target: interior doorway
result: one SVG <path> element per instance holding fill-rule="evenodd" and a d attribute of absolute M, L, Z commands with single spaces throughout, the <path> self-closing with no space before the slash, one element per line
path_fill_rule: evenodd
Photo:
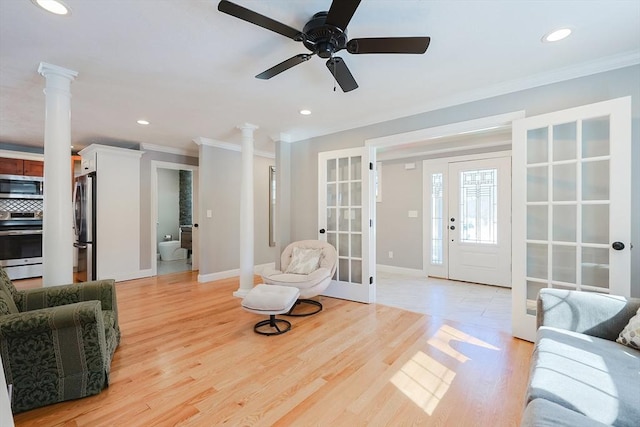
<path fill-rule="evenodd" d="M 424 261 L 429 276 L 461 281 L 507 287 L 511 287 L 511 161 L 509 155 L 484 154 L 483 158 L 438 160 L 434 161 L 425 160 L 423 170 L 424 213 L 423 217 Z"/>
<path fill-rule="evenodd" d="M 196 166 L 157 161 L 152 161 L 151 168 L 152 211 L 151 232 L 151 262 L 153 275 L 162 275 L 171 273 L 198 269 L 198 224 L 197 219 L 198 207 L 198 175 Z"/>

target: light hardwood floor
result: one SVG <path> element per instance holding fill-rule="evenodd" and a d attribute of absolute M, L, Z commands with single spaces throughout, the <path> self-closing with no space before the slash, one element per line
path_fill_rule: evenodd
<path fill-rule="evenodd" d="M 262 317 L 243 311 L 232 292 L 238 288 L 237 279 L 200 284 L 193 273 L 188 272 L 118 283 L 117 288 L 122 341 L 114 356 L 111 368 L 111 385 L 99 395 L 37 409 L 15 416 L 16 426 L 166 426 L 179 425 L 202 426 L 272 426 L 517 426 L 520 420 L 532 346 L 495 329 L 456 322 L 378 304 L 368 305 L 323 297 L 324 311 L 308 318 L 290 318 L 294 328 L 284 335 L 268 337 L 255 334 L 251 327 Z"/>

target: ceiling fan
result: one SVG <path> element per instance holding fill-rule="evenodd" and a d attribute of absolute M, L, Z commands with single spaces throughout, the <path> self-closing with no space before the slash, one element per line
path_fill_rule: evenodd
<path fill-rule="evenodd" d="M 294 56 L 257 75 L 259 79 L 269 79 L 317 55 L 322 58 L 328 58 L 326 63 L 327 67 L 344 92 L 349 92 L 359 87 L 343 59 L 333 55 L 338 52 L 345 49 L 352 54 L 399 53 L 404 54 L 422 54 L 426 52 L 430 42 L 430 37 L 397 37 L 357 38 L 349 40 L 347 36 L 347 26 L 359 5 L 361 0 L 333 0 L 328 12 L 318 12 L 307 22 L 301 31 L 262 15 L 229 1 L 221 0 L 217 9 L 222 12 L 280 34 L 304 45 L 312 53 L 303 53 Z"/>

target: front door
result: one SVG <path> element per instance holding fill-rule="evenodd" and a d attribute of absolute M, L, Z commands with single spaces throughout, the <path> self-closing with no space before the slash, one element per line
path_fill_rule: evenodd
<path fill-rule="evenodd" d="M 539 290 L 545 287 L 630 296 L 630 209 L 631 187 L 631 97 L 627 97 L 513 121 L 513 272 L 512 313 L 513 335 L 531 341 L 535 340 L 536 322 L 536 301 Z"/>
<path fill-rule="evenodd" d="M 507 287 L 511 287 L 511 168 L 509 156 L 489 159 L 449 163 L 449 207 L 448 214 L 449 279 Z"/>
<path fill-rule="evenodd" d="M 424 262 L 428 276 L 507 287 L 511 287 L 511 157 L 505 155 L 474 160 L 456 161 L 424 161 L 425 213 Z"/>
<path fill-rule="evenodd" d="M 375 302 L 375 262 L 374 211 L 369 195 L 373 194 L 375 154 L 371 148 L 363 147 L 319 153 L 319 188 L 318 239 L 328 242 L 336 248 L 338 255 L 337 272 L 323 295 L 367 303 Z"/>

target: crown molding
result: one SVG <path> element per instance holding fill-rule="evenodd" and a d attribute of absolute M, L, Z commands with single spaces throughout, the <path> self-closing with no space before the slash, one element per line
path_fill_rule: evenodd
<path fill-rule="evenodd" d="M 207 146 L 238 152 L 242 152 L 242 147 L 238 144 L 215 140 L 210 138 L 202 137 L 193 138 L 193 142 L 200 146 Z M 269 158 L 275 158 L 275 153 L 259 150 L 254 150 L 254 156 Z"/>
<path fill-rule="evenodd" d="M 154 144 L 146 143 L 141 143 L 140 145 L 141 149 L 148 151 L 153 151 L 185 156 L 192 157 L 197 157 L 198 155 L 196 151 L 178 148 L 163 146 Z"/>

